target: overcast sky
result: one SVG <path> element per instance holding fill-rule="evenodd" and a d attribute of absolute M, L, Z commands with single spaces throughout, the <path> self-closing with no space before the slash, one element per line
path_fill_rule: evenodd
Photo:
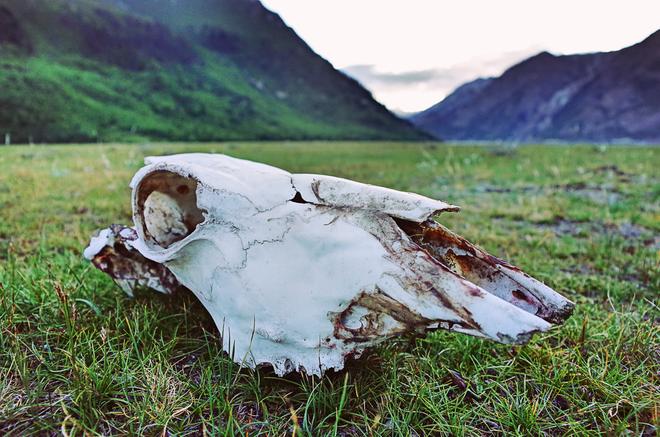
<path fill-rule="evenodd" d="M 511 65 L 543 50 L 558 54 L 616 50 L 640 41 L 660 27 L 660 0 L 458 0 L 261 0 L 266 7 L 276 12 L 317 52 L 339 68 L 361 81 L 381 103 L 396 111 L 416 111 L 424 109 L 439 101 L 460 84 L 478 77 L 498 75 Z"/>

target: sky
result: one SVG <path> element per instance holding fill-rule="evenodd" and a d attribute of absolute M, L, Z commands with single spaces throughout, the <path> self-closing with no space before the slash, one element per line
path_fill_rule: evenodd
<path fill-rule="evenodd" d="M 357 79 L 372 92 L 375 98 L 395 112 L 417 112 L 435 104 L 461 84 L 479 77 L 498 76 L 513 64 L 544 50 L 557 54 L 567 54 L 617 50 L 638 42 L 660 28 L 660 0 L 404 0 L 262 0 L 263 5 L 280 15 L 307 43 L 311 48 L 338 68 Z"/>

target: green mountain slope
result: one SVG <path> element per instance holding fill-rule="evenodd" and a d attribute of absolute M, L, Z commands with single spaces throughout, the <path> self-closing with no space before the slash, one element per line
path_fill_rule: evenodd
<path fill-rule="evenodd" d="M 426 137 L 408 123 L 397 118 L 373 99 L 369 92 L 318 56 L 278 17 L 253 0 L 24 0 L 0 0 L 0 133 L 10 133 L 14 142 L 118 141 L 151 139 L 193 141 L 236 139 L 421 139 Z"/>

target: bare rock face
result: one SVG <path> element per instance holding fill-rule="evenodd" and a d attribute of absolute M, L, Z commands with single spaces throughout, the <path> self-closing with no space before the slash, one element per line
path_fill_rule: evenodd
<path fill-rule="evenodd" d="M 642 42 L 615 52 L 560 56 L 543 52 L 513 66 L 498 78 L 480 79 L 462 86 L 441 102 L 424 111 L 414 115 L 409 119 L 417 126 L 441 138 L 449 140 L 485 140 L 526 141 L 549 140 L 606 142 L 626 141 L 655 142 L 660 141 L 660 31 L 656 31 Z"/>
<path fill-rule="evenodd" d="M 135 286 L 148 286 L 164 293 L 181 284 L 191 290 L 208 310 L 222 334 L 224 348 L 234 360 L 246 366 L 272 365 L 279 376 L 296 370 L 318 375 L 329 369 L 342 369 L 347 356 L 357 357 L 366 349 L 398 334 L 421 334 L 439 327 L 504 343 L 525 343 L 535 332 L 544 331 L 568 317 L 574 305 L 553 290 L 505 262 L 490 255 L 432 220 L 438 213 L 458 211 L 458 207 L 417 195 L 322 175 L 292 174 L 274 167 L 221 155 L 188 154 L 149 158 L 131 181 L 134 230 L 115 226 L 95 237 L 84 255 L 128 290 Z"/>

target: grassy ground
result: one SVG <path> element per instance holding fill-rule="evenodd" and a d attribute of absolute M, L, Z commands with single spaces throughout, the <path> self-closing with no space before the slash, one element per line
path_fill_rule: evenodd
<path fill-rule="evenodd" d="M 67 433 L 71 435 L 123 433 L 157 434 L 280 435 L 402 435 L 455 434 L 560 435 L 569 434 L 654 435 L 659 416 L 660 340 L 658 297 L 660 286 L 660 148 L 543 147 L 501 148 L 379 143 L 263 143 L 193 145 L 13 147 L 0 148 L 0 434 Z M 564 326 L 521 347 L 509 347 L 447 332 L 436 332 L 423 339 L 393 341 L 337 373 L 319 379 L 300 375 L 278 378 L 269 370 L 240 370 L 219 348 L 218 331 L 192 295 L 163 296 L 146 290 L 130 300 L 105 276 L 82 259 L 81 252 L 93 231 L 112 223 L 130 223 L 128 182 L 145 155 L 194 151 L 223 152 L 270 163 L 292 171 L 325 173 L 422 193 L 464 206 L 457 216 L 442 216 L 442 222 L 493 253 L 511 261 L 577 302 L 576 313 Z"/>

